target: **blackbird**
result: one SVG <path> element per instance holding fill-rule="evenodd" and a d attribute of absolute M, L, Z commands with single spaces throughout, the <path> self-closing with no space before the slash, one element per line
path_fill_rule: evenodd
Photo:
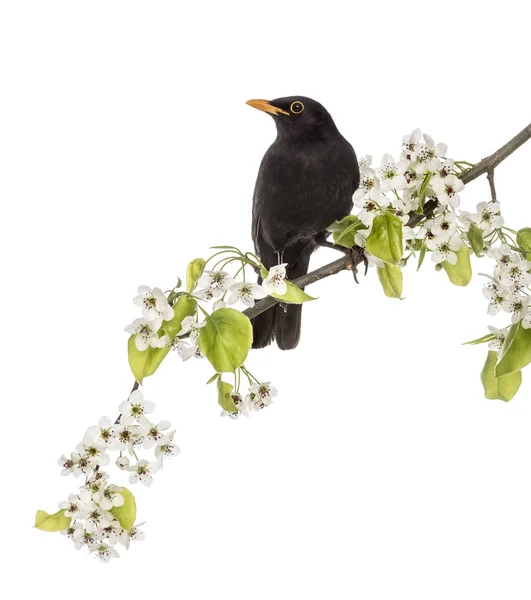
<path fill-rule="evenodd" d="M 254 191 L 252 218 L 252 236 L 256 253 L 266 268 L 282 263 L 287 263 L 287 279 L 292 280 L 307 273 L 311 254 L 320 245 L 326 245 L 327 227 L 350 213 L 353 205 L 352 197 L 359 184 L 359 171 L 357 158 L 351 144 L 341 135 L 328 111 L 318 102 L 302 95 L 271 100 L 249 100 L 246 104 L 272 115 L 277 129 L 277 137 L 262 159 Z M 300 337 L 302 305 L 278 304 L 253 319 L 253 348 L 263 348 L 275 339 L 280 349 L 287 350 L 296 347 Z"/>

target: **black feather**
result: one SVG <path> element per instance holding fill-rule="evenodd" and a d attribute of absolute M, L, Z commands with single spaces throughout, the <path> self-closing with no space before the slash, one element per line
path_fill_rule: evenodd
<path fill-rule="evenodd" d="M 267 269 L 281 262 L 287 263 L 287 279 L 292 280 L 308 272 L 310 255 L 318 247 L 318 241 L 326 235 L 326 228 L 333 222 L 349 214 L 352 208 L 352 196 L 359 184 L 358 162 L 353 148 L 338 131 L 330 115 L 322 105 L 309 98 L 298 96 L 274 100 L 269 104 L 291 114 L 273 114 L 277 129 L 277 137 L 264 156 L 259 171 L 254 193 L 252 236 L 257 254 Z M 301 305 L 277 305 L 253 319 L 254 348 L 264 347 L 275 339 L 282 350 L 296 347 L 300 337 Z M 299 115 L 289 111 L 294 102 L 300 102 L 305 108 Z"/>

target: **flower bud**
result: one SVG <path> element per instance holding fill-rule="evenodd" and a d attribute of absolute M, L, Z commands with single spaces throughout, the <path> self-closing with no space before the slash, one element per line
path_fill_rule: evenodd
<path fill-rule="evenodd" d="M 128 457 L 123 456 L 119 456 L 116 460 L 116 464 L 119 468 L 123 470 L 128 468 L 130 464 L 130 461 Z"/>

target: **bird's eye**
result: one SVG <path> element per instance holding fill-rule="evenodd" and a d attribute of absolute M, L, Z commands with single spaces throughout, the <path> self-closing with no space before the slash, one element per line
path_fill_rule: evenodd
<path fill-rule="evenodd" d="M 300 114 L 304 109 L 304 105 L 300 102 L 296 101 L 291 104 L 290 109 L 292 113 L 296 114 Z"/>

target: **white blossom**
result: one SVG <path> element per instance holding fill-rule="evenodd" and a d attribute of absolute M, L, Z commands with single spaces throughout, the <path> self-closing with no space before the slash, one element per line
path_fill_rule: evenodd
<path fill-rule="evenodd" d="M 116 486 L 112 484 L 108 484 L 100 489 L 100 490 L 93 495 L 93 501 L 103 509 L 109 511 L 114 507 L 118 507 L 124 505 L 124 498 L 122 494 L 123 488 Z"/>
<path fill-rule="evenodd" d="M 380 172 L 381 180 L 380 190 L 384 193 L 393 189 L 402 190 L 406 187 L 407 183 L 404 173 L 406 169 L 406 163 L 402 162 L 396 163 L 390 154 L 384 154 L 382 159 Z"/>
<path fill-rule="evenodd" d="M 120 424 L 129 425 L 135 421 L 141 421 L 139 420 L 154 411 L 155 406 L 153 402 L 144 399 L 142 391 L 138 389 L 131 393 L 128 400 L 120 403 L 119 408 L 121 415 L 120 420 Z"/>
<path fill-rule="evenodd" d="M 189 316 L 184 318 L 181 324 L 181 328 L 177 335 L 178 336 L 182 336 L 188 334 L 189 339 L 194 343 L 198 338 L 201 330 L 206 324 L 206 320 L 202 322 L 198 322 L 195 316 Z"/>
<path fill-rule="evenodd" d="M 90 549 L 90 553 L 95 553 L 96 557 L 102 562 L 107 563 L 109 562 L 111 558 L 118 558 L 119 556 L 118 552 L 112 547 L 106 544 L 102 543 L 95 546 Z"/>
<path fill-rule="evenodd" d="M 439 263 L 446 261 L 453 265 L 457 264 L 457 256 L 455 252 L 461 248 L 463 244 L 461 237 L 459 235 L 455 235 L 447 240 L 440 241 L 435 247 L 432 254 L 432 259 L 434 262 Z"/>
<path fill-rule="evenodd" d="M 173 309 L 169 304 L 166 297 L 160 288 L 154 288 L 152 289 L 147 286 L 139 286 L 138 290 L 138 294 L 133 301 L 135 305 L 142 307 L 142 313 L 144 318 L 148 321 L 166 320 L 167 321 L 172 319 L 174 315 Z"/>
<path fill-rule="evenodd" d="M 129 482 L 132 483 L 141 482 L 147 487 L 151 487 L 153 480 L 153 473 L 157 472 L 159 468 L 158 462 L 151 462 L 145 459 L 141 459 L 134 465 L 128 468 L 131 472 L 129 478 Z"/>
<path fill-rule="evenodd" d="M 458 207 L 460 203 L 460 198 L 458 193 L 464 188 L 464 183 L 454 175 L 448 175 L 439 182 L 432 185 L 432 188 L 435 193 L 440 204 L 444 206 L 450 205 L 454 209 Z"/>
<path fill-rule="evenodd" d="M 113 433 L 113 423 L 109 417 L 101 417 L 97 426 L 92 426 L 87 429 L 83 439 L 84 443 L 91 444 L 96 442 L 105 445 L 106 449 L 113 450 L 116 448 L 117 443 Z"/>
<path fill-rule="evenodd" d="M 240 282 L 232 285 L 229 291 L 230 293 L 227 299 L 227 304 L 233 304 L 239 301 L 249 307 L 254 307 L 255 301 L 263 298 L 267 295 L 263 288 L 259 284 L 251 282 Z"/>
<path fill-rule="evenodd" d="M 263 281 L 262 286 L 265 292 L 269 295 L 274 293 L 281 296 L 287 293 L 287 286 L 285 280 L 287 263 L 283 263 L 272 267 L 269 271 L 267 278 Z"/>
<path fill-rule="evenodd" d="M 267 382 L 253 385 L 249 388 L 249 392 L 246 398 L 246 401 L 253 410 L 258 410 L 263 408 L 272 403 L 272 399 L 278 394 L 277 390 Z"/>
<path fill-rule="evenodd" d="M 167 342 L 167 340 L 163 338 L 159 338 L 157 333 L 163 323 L 160 319 L 151 321 L 142 318 L 140 319 L 135 319 L 132 324 L 125 327 L 125 331 L 130 334 L 135 336 L 135 345 L 139 351 L 143 351 L 150 347 L 157 348 L 164 347 Z"/>

